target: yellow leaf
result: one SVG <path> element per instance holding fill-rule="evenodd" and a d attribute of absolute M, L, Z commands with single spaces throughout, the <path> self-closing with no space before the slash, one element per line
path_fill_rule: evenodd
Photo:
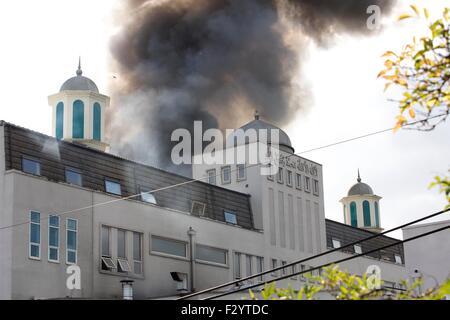
<path fill-rule="evenodd" d="M 427 19 L 429 18 L 429 12 L 427 8 L 424 8 L 424 14 Z"/>
<path fill-rule="evenodd" d="M 391 51 L 388 51 L 384 53 L 381 57 L 396 56 L 396 55 L 395 53 Z"/>
<path fill-rule="evenodd" d="M 391 67 L 392 69 L 393 64 L 394 63 L 390 60 L 386 60 L 384 64 L 386 67 L 390 69 Z"/>
<path fill-rule="evenodd" d="M 382 70 L 377 76 L 377 78 L 379 78 L 385 74 L 386 72 L 386 70 Z"/>
<path fill-rule="evenodd" d="M 410 6 L 415 12 L 418 17 L 420 14 L 418 9 L 417 6 L 414 5 L 410 5 Z"/>
<path fill-rule="evenodd" d="M 414 119 L 415 117 L 415 111 L 411 108 L 410 107 L 409 112 L 410 117 Z"/>
<path fill-rule="evenodd" d="M 398 21 L 400 21 L 406 19 L 413 17 L 412 16 L 408 14 L 403 14 L 398 17 Z"/>
<path fill-rule="evenodd" d="M 384 88 L 384 92 L 386 92 L 386 91 L 392 83 L 391 82 L 387 82 L 389 83 L 386 83 Z"/>

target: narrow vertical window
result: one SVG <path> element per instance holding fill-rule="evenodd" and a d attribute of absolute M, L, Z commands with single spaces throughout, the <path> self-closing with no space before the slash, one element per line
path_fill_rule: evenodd
<path fill-rule="evenodd" d="M 222 184 L 230 184 L 231 182 L 231 167 L 229 166 L 227 166 L 222 168 Z"/>
<path fill-rule="evenodd" d="M 286 171 L 287 173 L 287 184 L 288 186 L 292 186 L 292 172 L 288 170 Z"/>
<path fill-rule="evenodd" d="M 283 168 L 279 168 L 278 171 L 277 179 L 278 183 L 283 183 Z"/>
<path fill-rule="evenodd" d="M 257 266 L 256 264 L 257 269 L 256 271 L 258 274 L 263 272 L 264 268 L 264 258 L 262 257 L 257 257 Z M 263 276 L 259 276 L 258 279 L 261 282 L 263 282 Z"/>
<path fill-rule="evenodd" d="M 368 201 L 367 200 L 363 202 L 363 207 L 364 225 L 366 227 L 370 227 L 371 225 L 370 209 L 370 205 Z"/>
<path fill-rule="evenodd" d="M 379 209 L 378 202 L 375 202 L 375 213 L 376 227 L 380 227 L 379 214 Z"/>
<path fill-rule="evenodd" d="M 30 258 L 36 259 L 40 259 L 41 249 L 41 245 L 40 247 L 41 242 L 40 217 L 40 213 L 32 211 L 30 214 L 29 246 L 29 254 Z"/>
<path fill-rule="evenodd" d="M 76 100 L 73 104 L 73 135 L 72 135 L 74 139 L 83 139 L 84 137 L 84 104 L 81 100 Z"/>
<path fill-rule="evenodd" d="M 253 273 L 252 268 L 252 264 L 253 256 L 249 255 L 246 255 L 246 273 L 247 277 L 251 276 Z"/>
<path fill-rule="evenodd" d="M 282 261 L 281 264 L 281 266 L 285 267 L 282 269 L 282 274 L 285 275 L 286 275 L 286 271 L 287 272 L 285 265 L 286 267 L 287 263 L 286 261 Z"/>
<path fill-rule="evenodd" d="M 101 107 L 99 103 L 95 103 L 93 107 L 93 139 L 97 141 L 101 141 Z"/>
<path fill-rule="evenodd" d="M 67 245 L 66 246 L 66 260 L 67 264 L 76 264 L 77 262 L 77 230 L 78 232 L 77 220 L 73 219 L 67 219 L 67 223 L 66 228 L 67 229 L 66 238 Z"/>
<path fill-rule="evenodd" d="M 237 181 L 241 181 L 246 180 L 246 168 L 245 164 L 238 164 L 237 167 Z"/>
<path fill-rule="evenodd" d="M 64 133 L 64 104 L 63 102 L 59 102 L 57 105 L 56 110 L 56 131 L 55 133 L 56 139 L 60 140 L 63 139 Z"/>
<path fill-rule="evenodd" d="M 304 188 L 305 192 L 308 192 L 308 194 L 311 190 L 311 185 L 310 178 L 305 176 L 305 181 Z"/>
<path fill-rule="evenodd" d="M 126 252 L 126 231 L 124 230 L 117 230 L 117 254 L 118 270 L 116 271 L 120 272 L 127 273 L 131 271 Z"/>
<path fill-rule="evenodd" d="M 135 274 L 139 274 L 139 275 L 143 274 L 142 249 L 142 234 L 135 232 L 133 232 L 133 269 Z"/>
<path fill-rule="evenodd" d="M 278 259 L 272 259 L 271 262 L 271 267 L 272 269 L 276 269 L 278 265 L 277 260 Z M 270 274 L 274 277 L 278 275 L 278 271 L 274 271 Z"/>
<path fill-rule="evenodd" d="M 234 278 L 237 279 L 241 279 L 241 253 L 237 252 L 235 252 L 234 255 Z"/>
<path fill-rule="evenodd" d="M 350 212 L 351 226 L 356 227 L 358 227 L 357 220 L 357 211 L 356 204 L 355 202 L 351 202 L 350 207 Z"/>
<path fill-rule="evenodd" d="M 300 190 L 301 190 L 302 186 L 302 175 L 297 173 L 296 176 L 296 188 Z"/>
<path fill-rule="evenodd" d="M 216 175 L 216 169 L 212 169 L 207 171 L 208 181 L 209 184 L 216 185 L 216 181 L 217 181 L 216 177 L 217 173 Z"/>
<path fill-rule="evenodd" d="M 59 232 L 60 220 L 58 216 L 50 216 L 49 218 L 49 222 L 48 229 L 49 227 L 48 238 L 48 260 L 52 262 L 59 262 Z"/>
<path fill-rule="evenodd" d="M 101 229 L 101 269 L 104 270 L 108 271 L 112 271 L 116 269 L 116 265 L 114 261 L 112 260 L 111 255 L 111 247 L 110 243 L 111 235 L 111 228 L 106 226 L 102 226 Z"/>

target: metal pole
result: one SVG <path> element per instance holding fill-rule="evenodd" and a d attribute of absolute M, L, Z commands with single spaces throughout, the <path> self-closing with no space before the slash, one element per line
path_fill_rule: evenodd
<path fill-rule="evenodd" d="M 196 231 L 191 227 L 190 227 L 187 233 L 189 237 L 190 253 L 190 284 L 191 292 L 195 292 L 195 264 L 194 239 L 193 239 L 196 234 Z"/>

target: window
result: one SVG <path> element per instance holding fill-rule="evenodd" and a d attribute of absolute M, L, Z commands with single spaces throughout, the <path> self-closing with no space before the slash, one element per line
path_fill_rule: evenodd
<path fill-rule="evenodd" d="M 40 259 L 41 253 L 41 249 L 40 242 L 41 244 L 40 223 L 40 213 L 32 211 L 30 214 L 30 223 L 29 250 L 29 257 L 35 259 Z"/>
<path fill-rule="evenodd" d="M 246 169 L 245 164 L 238 164 L 237 167 L 237 181 L 241 181 L 246 180 Z"/>
<path fill-rule="evenodd" d="M 56 139 L 60 140 L 63 139 L 64 133 L 64 104 L 63 102 L 59 102 L 57 105 L 56 110 L 56 130 L 55 135 Z"/>
<path fill-rule="evenodd" d="M 264 269 L 264 258 L 262 257 L 256 257 L 256 265 L 257 271 L 256 269 L 257 274 L 262 273 Z M 257 279 L 261 282 L 263 282 L 263 275 L 262 275 Z"/>
<path fill-rule="evenodd" d="M 237 252 L 235 252 L 234 255 L 234 278 L 237 279 L 241 279 L 241 253 Z"/>
<path fill-rule="evenodd" d="M 314 179 L 313 180 L 313 194 L 318 196 L 319 194 L 319 181 Z"/>
<path fill-rule="evenodd" d="M 271 269 L 276 269 L 278 265 L 277 259 L 272 259 L 271 262 Z M 278 274 L 278 272 L 276 271 L 274 271 L 270 274 L 274 277 L 276 277 Z"/>
<path fill-rule="evenodd" d="M 207 171 L 208 183 L 214 185 L 218 184 L 217 183 L 216 175 L 217 177 L 216 169 L 212 169 Z"/>
<path fill-rule="evenodd" d="M 337 239 L 332 239 L 332 242 L 333 248 L 337 249 L 335 248 L 340 248 L 341 246 L 341 241 Z"/>
<path fill-rule="evenodd" d="M 291 279 L 292 279 L 296 280 L 297 278 L 297 276 L 295 274 L 297 270 L 296 265 L 292 265 L 294 266 L 291 266 L 291 270 L 292 274 Z"/>
<path fill-rule="evenodd" d="M 363 202 L 363 207 L 364 225 L 365 227 L 369 227 L 371 226 L 370 209 L 370 205 L 368 201 L 367 200 Z"/>
<path fill-rule="evenodd" d="M 352 227 L 356 227 L 358 226 L 357 221 L 357 211 L 356 204 L 355 202 L 351 202 L 350 207 L 350 211 L 351 225 Z"/>
<path fill-rule="evenodd" d="M 81 186 L 82 186 L 82 177 L 79 171 L 75 169 L 67 168 L 66 169 L 65 174 L 66 178 L 66 182 L 74 185 Z"/>
<path fill-rule="evenodd" d="M 175 240 L 163 238 L 155 236 L 151 236 L 151 247 L 153 252 L 161 253 L 176 256 L 186 258 L 187 256 L 187 243 L 182 241 Z"/>
<path fill-rule="evenodd" d="M 301 264 L 300 267 L 300 271 L 303 272 L 307 270 L 307 267 L 305 265 Z M 305 273 L 302 273 L 300 276 L 301 278 L 305 278 Z"/>
<path fill-rule="evenodd" d="M 206 205 L 203 203 L 195 201 L 192 202 L 191 214 L 198 216 L 204 216 L 205 212 Z"/>
<path fill-rule="evenodd" d="M 362 249 L 361 245 L 354 245 L 354 252 L 357 254 L 362 254 Z"/>
<path fill-rule="evenodd" d="M 142 190 L 141 188 L 141 199 L 142 201 L 147 203 L 154 204 L 156 205 L 157 203 L 155 196 L 151 193 L 151 190 Z"/>
<path fill-rule="evenodd" d="M 237 224 L 237 219 L 236 214 L 228 211 L 224 211 L 224 217 L 226 222 L 232 224 Z"/>
<path fill-rule="evenodd" d="M 112 194 L 121 196 L 121 186 L 119 182 L 106 179 L 105 182 L 105 188 L 106 192 Z"/>
<path fill-rule="evenodd" d="M 303 178 L 305 178 L 305 182 L 304 186 L 305 192 L 308 192 L 308 194 L 311 190 L 310 182 L 310 178 L 306 176 Z"/>
<path fill-rule="evenodd" d="M 377 200 L 375 203 L 375 215 L 376 227 L 380 227 L 379 214 L 379 208 Z"/>
<path fill-rule="evenodd" d="M 402 257 L 400 255 L 396 254 L 394 255 L 395 261 L 397 264 L 401 264 L 403 263 L 402 261 Z"/>
<path fill-rule="evenodd" d="M 344 219 L 344 224 L 347 224 L 347 219 L 346 210 L 346 206 L 344 203 L 343 207 Z"/>
<path fill-rule="evenodd" d="M 127 257 L 126 252 L 126 231 L 124 230 L 117 230 L 117 250 L 118 272 L 130 272 L 130 266 L 129 266 Z"/>
<path fill-rule="evenodd" d="M 99 103 L 95 103 L 93 107 L 93 139 L 97 141 L 101 141 L 101 107 Z"/>
<path fill-rule="evenodd" d="M 286 171 L 287 173 L 287 184 L 288 186 L 292 186 L 292 172 L 288 170 Z"/>
<path fill-rule="evenodd" d="M 51 216 L 49 217 L 48 234 L 48 260 L 52 262 L 59 262 L 59 228 L 60 224 L 58 216 Z"/>
<path fill-rule="evenodd" d="M 278 183 L 283 183 L 283 168 L 279 168 L 278 171 L 277 179 Z"/>
<path fill-rule="evenodd" d="M 143 274 L 142 249 L 142 235 L 141 233 L 133 232 L 133 269 L 135 274 Z"/>
<path fill-rule="evenodd" d="M 101 254 L 102 270 L 106 270 L 111 271 L 116 268 L 115 262 L 111 259 L 111 248 L 110 244 L 111 238 L 111 228 L 106 226 L 102 226 L 101 229 Z"/>
<path fill-rule="evenodd" d="M 215 248 L 207 246 L 197 244 L 196 247 L 196 259 L 206 262 L 210 262 L 225 265 L 227 264 L 227 250 L 223 249 Z"/>
<path fill-rule="evenodd" d="M 282 261 L 281 264 L 282 267 L 284 267 L 282 270 L 282 275 L 286 275 L 287 269 L 286 271 L 285 265 L 286 267 L 287 263 L 286 261 Z"/>
<path fill-rule="evenodd" d="M 230 184 L 231 182 L 231 167 L 229 166 L 225 166 L 227 167 L 223 167 L 221 171 L 222 180 L 222 184 Z"/>
<path fill-rule="evenodd" d="M 300 190 L 301 190 L 302 186 L 302 175 L 297 173 L 296 176 L 296 188 Z"/>
<path fill-rule="evenodd" d="M 246 255 L 246 276 L 249 277 L 253 274 L 253 256 L 249 255 Z M 249 280 L 250 283 L 254 282 L 251 280 Z"/>
<path fill-rule="evenodd" d="M 67 245 L 66 246 L 66 260 L 67 264 L 76 264 L 77 262 L 77 220 L 73 219 L 67 219 L 67 223 L 66 228 L 67 229 L 66 238 Z"/>
<path fill-rule="evenodd" d="M 41 172 L 40 163 L 36 160 L 34 160 L 26 158 L 22 158 L 22 171 L 29 174 L 40 176 Z"/>
<path fill-rule="evenodd" d="M 72 135 L 74 139 L 83 139 L 84 137 L 84 104 L 81 100 L 76 100 L 73 104 L 73 135 Z"/>

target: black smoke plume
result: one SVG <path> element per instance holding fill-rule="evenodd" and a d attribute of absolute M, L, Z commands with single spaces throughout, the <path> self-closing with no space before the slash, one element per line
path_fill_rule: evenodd
<path fill-rule="evenodd" d="M 112 85 L 113 99 L 112 110 L 109 114 L 109 133 L 113 149 L 125 156 L 171 170 L 189 175 L 189 167 L 172 167 L 170 157 L 172 145 L 170 139 L 171 133 L 178 128 L 192 129 L 194 120 L 203 120 L 203 130 L 210 128 L 233 128 L 250 120 L 256 108 L 264 119 L 281 126 L 289 122 L 297 111 L 307 108 L 309 103 L 308 94 L 307 75 L 301 73 L 306 49 L 310 40 L 322 45 L 328 45 L 335 35 L 344 33 L 367 34 L 371 31 L 366 27 L 368 5 L 379 5 L 383 14 L 388 14 L 395 0 L 164 0 L 125 0 L 118 20 L 120 31 L 112 38 L 111 47 L 113 60 L 112 67 L 117 76 Z"/>

